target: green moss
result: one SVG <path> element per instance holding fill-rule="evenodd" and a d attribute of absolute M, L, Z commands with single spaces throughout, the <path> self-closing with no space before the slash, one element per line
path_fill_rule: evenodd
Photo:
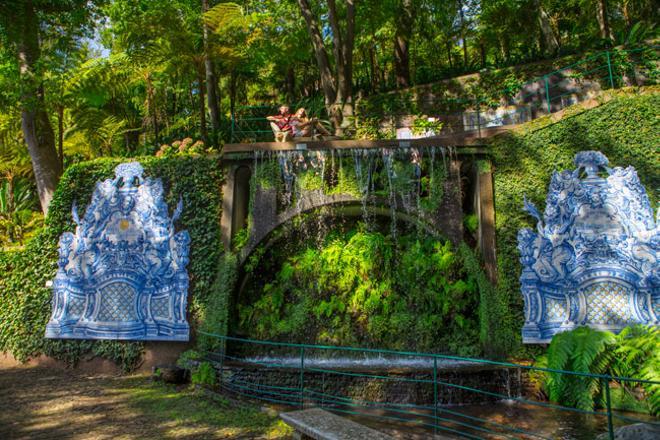
<path fill-rule="evenodd" d="M 155 382 L 148 382 L 144 377 L 131 377 L 124 380 L 115 391 L 128 397 L 127 404 L 132 411 L 148 420 L 162 421 L 160 436 L 171 438 L 187 437 L 196 430 L 203 433 L 198 435 L 205 438 L 213 437 L 228 438 L 290 438 L 291 429 L 273 416 L 267 414 L 255 407 L 245 404 L 237 406 L 222 398 L 210 399 L 199 391 L 178 389 L 174 386 Z"/>

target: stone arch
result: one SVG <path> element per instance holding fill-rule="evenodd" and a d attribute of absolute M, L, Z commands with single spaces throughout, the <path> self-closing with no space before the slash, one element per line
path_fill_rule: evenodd
<path fill-rule="evenodd" d="M 307 191 L 301 205 L 278 212 L 278 196 L 275 190 L 257 188 L 253 191 L 249 190 L 249 181 L 240 176 L 254 173 L 255 157 L 251 150 L 260 149 L 264 151 L 265 146 L 255 145 L 238 153 L 230 154 L 225 158 L 224 167 L 226 179 L 222 189 L 223 199 L 221 227 L 222 241 L 225 249 L 230 251 L 233 237 L 244 227 L 248 206 L 252 209 L 252 221 L 249 241 L 238 256 L 241 263 L 271 232 L 300 214 L 326 206 L 361 205 L 361 200 L 348 194 L 324 194 L 320 191 Z M 488 156 L 481 151 L 466 151 L 448 155 L 446 164 L 448 172 L 444 190 L 445 195 L 439 208 L 426 219 L 433 229 L 457 245 L 464 239 L 463 222 L 464 206 L 472 206 L 464 212 L 474 212 L 478 219 L 477 246 L 485 261 L 485 268 L 490 280 L 496 284 L 495 227 L 492 172 Z M 379 204 L 388 208 L 388 200 L 380 200 Z M 463 188 L 463 182 L 467 178 L 470 183 L 469 187 Z M 405 147 L 411 148 L 413 141 L 406 141 Z M 408 213 L 398 213 L 401 218 Z M 234 214 L 236 210 L 244 212 Z"/>
<path fill-rule="evenodd" d="M 298 217 L 317 211 L 325 207 L 331 207 L 336 216 L 361 217 L 364 209 L 360 199 L 346 195 L 325 196 L 322 203 L 306 205 L 304 210 L 287 210 L 278 216 L 278 223 L 273 225 L 258 236 L 252 236 L 249 242 L 243 248 L 238 256 L 238 277 L 232 289 L 229 314 L 229 319 L 234 322 L 238 319 L 236 306 L 252 276 L 244 271 L 243 268 L 248 259 L 257 248 L 263 245 L 267 251 L 281 239 L 275 233 Z M 443 240 L 448 240 L 445 234 L 423 219 L 400 210 L 395 210 L 397 222 L 402 222 L 417 225 L 430 235 Z M 366 208 L 369 214 L 374 216 L 391 218 L 392 211 L 385 201 L 377 206 L 371 205 Z"/>
<path fill-rule="evenodd" d="M 269 241 L 276 241 L 272 239 L 273 233 L 297 217 L 328 207 L 339 215 L 351 217 L 361 217 L 365 208 L 370 215 L 385 217 L 392 217 L 392 210 L 387 201 L 383 201 L 376 206 L 372 205 L 363 206 L 361 200 L 353 196 L 344 194 L 324 195 L 319 193 L 316 198 L 306 199 L 298 209 L 289 209 L 278 214 L 266 221 L 269 217 L 255 215 L 254 223 L 249 241 L 241 250 L 238 257 L 240 267 L 259 245 L 266 243 L 269 248 Z M 417 225 L 434 237 L 449 239 L 444 231 L 437 228 L 421 217 L 396 209 L 395 213 L 397 220 Z M 259 200 L 261 195 L 257 192 L 255 203 Z"/>

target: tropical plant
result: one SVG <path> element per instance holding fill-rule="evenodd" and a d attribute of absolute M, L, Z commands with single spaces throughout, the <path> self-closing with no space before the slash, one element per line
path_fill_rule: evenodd
<path fill-rule="evenodd" d="M 193 385 L 203 385 L 212 386 L 217 383 L 217 375 L 215 370 L 212 364 L 205 361 L 200 363 L 195 367 L 193 369 L 191 373 L 191 381 Z"/>
<path fill-rule="evenodd" d="M 606 374 L 612 359 L 612 347 L 616 342 L 616 338 L 612 333 L 595 330 L 588 327 L 581 327 L 573 331 L 560 333 L 554 337 L 548 349 L 547 358 L 547 368 L 583 373 Z M 599 379 L 562 373 L 549 373 L 545 384 L 548 395 L 551 401 L 578 408 L 591 410 L 594 406 L 594 397 L 600 392 Z"/>
<path fill-rule="evenodd" d="M 617 346 L 614 352 L 612 364 L 610 368 L 611 374 L 616 376 L 637 378 L 648 381 L 660 382 L 660 329 L 654 326 L 646 326 L 638 325 L 625 328 L 617 337 Z M 660 383 L 633 383 L 621 382 L 620 386 L 629 394 L 634 395 L 632 388 L 640 385 L 645 390 L 651 412 L 656 415 L 660 413 Z"/>
<path fill-rule="evenodd" d="M 36 211 L 38 200 L 30 182 L 24 179 L 16 179 L 0 181 L 0 244 L 22 244 L 25 240 L 34 235 L 38 230 L 42 224 L 43 216 L 40 211 Z"/>
<path fill-rule="evenodd" d="M 626 378 L 633 378 L 651 381 L 660 381 L 660 332 L 657 328 L 638 325 L 625 328 L 619 335 L 586 327 L 580 327 L 572 331 L 560 333 L 554 336 L 546 355 L 539 359 L 539 365 L 550 369 L 598 375 L 611 375 L 617 382 L 617 377 Z M 595 406 L 603 404 L 603 379 L 566 373 L 551 372 L 541 375 L 541 381 L 548 396 L 551 401 L 585 410 L 592 410 Z M 658 414 L 660 408 L 660 385 L 651 383 L 642 383 L 641 387 L 645 390 L 651 413 Z M 636 396 L 633 392 L 641 384 L 619 379 L 617 386 L 630 396 Z"/>
<path fill-rule="evenodd" d="M 402 233 L 394 239 L 379 232 L 367 232 L 358 227 L 347 231 L 331 230 L 320 247 L 291 238 L 280 249 L 262 257 L 259 274 L 253 273 L 254 282 L 248 287 L 239 306 L 240 331 L 250 336 L 342 345 L 365 345 L 398 349 L 410 349 L 477 354 L 477 320 L 475 296 L 476 282 L 463 270 L 460 258 L 449 242 Z"/>

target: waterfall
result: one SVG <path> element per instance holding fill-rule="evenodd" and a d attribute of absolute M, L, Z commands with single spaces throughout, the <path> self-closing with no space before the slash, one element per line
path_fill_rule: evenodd
<path fill-rule="evenodd" d="M 441 165 L 448 176 L 448 163 L 456 154 L 454 148 L 430 147 L 426 148 L 379 148 L 332 149 L 326 150 L 296 150 L 272 152 L 255 151 L 253 177 L 257 186 L 267 179 L 277 178 L 279 182 L 270 182 L 269 187 L 277 190 L 278 212 L 292 210 L 299 213 L 327 204 L 349 202 L 351 194 L 361 207 L 362 220 L 367 229 L 371 229 L 375 221 L 374 208 L 387 205 L 390 213 L 390 234 L 395 242 L 398 235 L 397 219 L 399 211 L 419 219 L 416 225 L 418 237 L 421 233 L 422 222 L 433 217 L 428 215 L 429 203 L 422 201 L 443 190 L 434 191 L 432 187 L 444 184 L 437 179 L 436 169 Z M 317 243 L 322 243 L 328 209 L 317 209 L 319 214 L 314 227 L 315 234 Z M 278 176 L 273 176 L 273 168 L 278 170 Z M 442 164 L 437 163 L 440 155 L 442 159 Z"/>

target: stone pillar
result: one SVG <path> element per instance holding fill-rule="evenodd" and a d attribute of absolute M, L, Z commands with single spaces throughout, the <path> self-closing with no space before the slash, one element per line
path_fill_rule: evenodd
<path fill-rule="evenodd" d="M 435 215 L 436 218 L 435 223 L 439 230 L 457 247 L 463 240 L 463 219 L 462 198 L 461 179 L 460 175 L 461 161 L 453 156 L 448 162 L 448 171 L 446 179 L 444 183 L 444 195 L 439 207 Z"/>
<path fill-rule="evenodd" d="M 233 236 L 246 226 L 246 221 L 249 214 L 250 192 L 250 182 L 252 171 L 251 167 L 243 162 L 225 167 L 226 177 L 223 187 L 223 206 L 221 224 L 222 241 L 226 250 L 230 249 Z"/>
<path fill-rule="evenodd" d="M 475 187 L 475 211 L 479 220 L 477 233 L 478 245 L 479 250 L 484 262 L 484 266 L 487 277 L 491 283 L 497 284 L 497 276 L 496 243 L 495 218 L 494 193 L 492 168 L 492 164 L 490 160 L 481 159 L 476 162 L 475 176 L 476 180 Z"/>
<path fill-rule="evenodd" d="M 222 206 L 221 227 L 221 237 L 224 248 L 228 251 L 231 247 L 232 232 L 233 205 L 235 178 L 235 174 L 236 166 L 232 165 L 226 165 L 224 170 L 225 180 L 222 189 L 223 202 Z"/>

